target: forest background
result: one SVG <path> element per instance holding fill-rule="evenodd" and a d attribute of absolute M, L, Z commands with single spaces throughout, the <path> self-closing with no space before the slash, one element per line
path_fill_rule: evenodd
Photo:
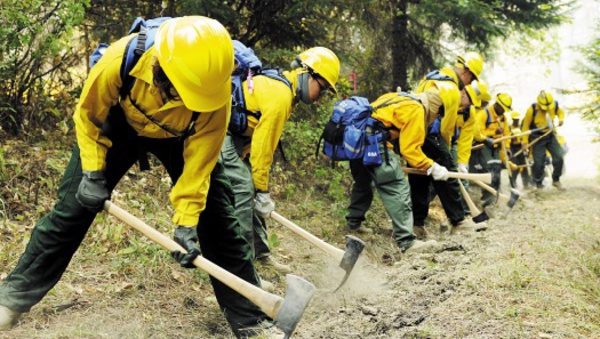
<path fill-rule="evenodd" d="M 502 89 L 514 95 L 516 108 L 524 110 L 543 86 L 555 92 L 569 115 L 565 128 L 574 128 L 571 135 L 585 135 L 585 142 L 598 137 L 600 121 L 600 40 L 598 24 L 589 25 L 589 18 L 596 19 L 599 7 L 598 1 L 545 1 L 397 0 L 389 1 L 209 0 L 125 1 L 109 0 L 0 0 L 0 223 L 0 281 L 14 267 L 36 221 L 50 210 L 75 137 L 71 118 L 89 68 L 88 58 L 98 42 L 112 42 L 125 34 L 136 17 L 203 15 L 222 21 L 233 37 L 253 48 L 265 63 L 285 69 L 297 53 L 312 46 L 325 46 L 336 52 L 342 63 L 338 97 L 331 96 L 312 106 L 299 105 L 286 125 L 283 141 L 287 162 L 277 152 L 272 175 L 272 192 L 282 213 L 331 243 L 343 248 L 344 218 L 352 178 L 345 162 L 333 169 L 324 157 L 315 160 L 316 143 L 334 104 L 344 96 L 361 95 L 373 99 L 398 87 L 409 91 L 425 73 L 455 61 L 455 56 L 470 50 L 479 51 L 485 58 L 483 77 L 495 93 Z M 56 336 L 80 337 L 82 326 L 93 337 L 118 337 L 137 324 L 124 324 L 131 315 L 127 310 L 139 311 L 148 328 L 134 328 L 142 339 L 155 332 L 160 337 L 189 337 L 188 326 L 161 320 L 149 310 L 179 315 L 182 298 L 186 319 L 197 317 L 196 309 L 209 310 L 196 322 L 208 323 L 209 333 L 226 336 L 228 332 L 215 305 L 177 291 L 178 284 L 189 286 L 202 297 L 211 298 L 206 274 L 183 274 L 167 253 L 111 218 L 101 215 L 63 280 L 12 336 L 21 338 L 52 337 L 48 333 L 33 331 L 50 327 Z M 551 273 L 533 275 L 518 258 L 527 251 L 510 247 L 506 258 L 511 264 L 478 275 L 472 266 L 466 275 L 481 283 L 490 272 L 509 280 L 481 286 L 475 305 L 497 316 L 482 305 L 492 300 L 506 301 L 488 337 L 518 337 L 525 333 L 542 336 L 552 331 L 560 337 L 594 337 L 598 332 L 600 298 L 598 253 L 600 242 L 580 233 L 570 236 L 560 233 L 549 243 L 547 257 L 535 258 L 540 264 L 550 257 L 563 262 L 547 265 L 568 278 L 571 273 L 556 268 L 569 261 L 577 278 L 558 285 Z M 506 235 L 490 232 L 489 239 L 474 245 L 444 245 L 448 251 L 430 258 L 403 261 L 390 240 L 385 212 L 377 200 L 366 223 L 375 227 L 375 235 L 368 239 L 367 257 L 388 270 L 396 294 L 405 287 L 403 281 L 412 282 L 411 293 L 419 286 L 419 281 L 437 277 L 444 289 L 462 296 L 463 303 L 453 304 L 458 312 L 469 308 L 469 298 L 461 295 L 458 280 L 454 269 L 487 259 L 504 263 L 490 255 Z M 113 199 L 168 235 L 172 230 L 166 173 L 153 161 L 153 171 L 144 174 L 133 167 L 113 195 Z M 349 306 L 328 315 L 329 321 L 318 322 L 316 311 L 307 315 L 317 327 L 304 333 L 330 333 L 331 338 L 344 337 L 344 324 L 334 327 L 339 316 L 361 315 L 356 334 L 395 333 L 401 337 L 413 326 L 415 332 L 438 333 L 438 337 L 467 337 L 469 320 L 456 318 L 456 329 L 423 322 L 419 316 L 401 317 L 399 328 L 389 319 L 374 321 L 371 307 L 351 314 Z M 278 229 L 271 232 L 271 246 L 303 276 L 312 275 L 311 267 L 317 267 L 309 249 L 290 241 L 290 235 Z M 559 300 L 566 291 L 572 292 L 569 304 L 557 311 L 514 301 L 527 294 L 540 303 Z M 558 197 L 543 209 L 556 213 L 543 219 L 550 224 L 573 213 Z M 598 196 L 597 180 L 593 190 L 570 191 L 568 199 L 581 199 L 581 206 L 594 206 Z M 560 240 L 575 238 L 582 254 L 573 259 L 554 247 Z M 592 166 L 597 174 L 597 148 L 583 146 L 573 151 L 587 151 L 578 166 Z M 547 319 L 544 330 L 534 326 L 524 332 L 528 321 L 515 321 L 528 312 Z M 85 318 L 99 309 L 104 320 L 111 318 L 112 329 Z M 381 310 L 379 317 L 397 320 L 397 304 Z M 590 135 L 578 121 L 580 117 L 597 130 Z M 126 311 L 115 314 L 101 307 L 117 306 Z M 440 290 L 416 290 L 417 294 L 432 292 L 434 302 Z M 423 301 L 414 299 L 405 303 L 418 309 Z M 598 227 L 598 213 L 585 214 Z M 564 36 L 559 27 L 571 28 L 571 36 Z M 446 257 L 458 248 L 462 258 Z M 576 68 L 566 70 L 562 62 L 566 59 Z M 276 281 L 283 278 L 268 272 L 265 276 Z M 476 312 L 464 315 L 477 323 Z M 539 287 L 540 295 L 531 294 L 532 286 Z M 517 215 L 526 219 L 529 212 L 522 210 Z M 590 223 L 573 217 L 570 223 Z M 573 13 L 586 14 L 586 23 Z M 437 312 L 435 308 L 427 309 L 426 317 Z M 410 266 L 408 276 L 398 272 Z M 55 317 L 63 313 L 61 327 Z M 522 227 L 539 221 L 523 221 Z M 440 269 L 449 275 L 435 275 Z M 361 296 L 363 303 L 375 303 Z M 442 220 L 434 214 L 430 221 Z"/>

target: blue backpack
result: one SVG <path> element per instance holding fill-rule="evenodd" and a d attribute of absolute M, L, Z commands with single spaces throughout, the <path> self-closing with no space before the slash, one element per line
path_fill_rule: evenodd
<path fill-rule="evenodd" d="M 326 125 L 317 145 L 318 149 L 322 140 L 324 141 L 323 146 L 323 153 L 334 161 L 347 160 L 352 160 L 362 158 L 364 154 L 367 122 L 371 117 L 373 110 L 367 98 L 357 96 L 353 96 L 347 99 L 337 102 L 334 106 L 332 116 Z"/>
<path fill-rule="evenodd" d="M 120 90 L 120 95 L 122 99 L 128 95 L 135 81 L 134 77 L 129 75 L 130 71 L 134 68 L 142 54 L 151 47 L 154 43 L 157 30 L 160 25 L 171 17 L 162 17 L 146 20 L 137 16 L 127 34 L 139 33 L 127 43 L 120 72 L 121 79 L 123 84 Z M 90 68 L 96 64 L 104 54 L 104 52 L 109 45 L 105 43 L 100 43 L 93 52 L 90 58 Z"/>
<path fill-rule="evenodd" d="M 248 129 L 248 115 L 255 117 L 256 119 L 260 119 L 261 115 L 260 111 L 254 112 L 247 110 L 242 85 L 245 80 L 250 94 L 254 92 L 254 84 L 253 77 L 258 76 L 266 76 L 284 83 L 292 90 L 292 85 L 288 79 L 283 76 L 280 70 L 271 68 L 263 68 L 262 63 L 253 50 L 239 41 L 233 40 L 236 68 L 232 74 L 232 102 L 231 117 L 229 125 L 229 131 L 235 135 L 241 135 Z"/>
<path fill-rule="evenodd" d="M 387 134 L 383 132 L 387 129 L 378 121 L 370 116 L 376 110 L 392 104 L 395 97 L 389 99 L 376 107 L 372 107 L 366 98 L 357 96 L 353 96 L 335 104 L 333 111 L 332 116 L 326 125 L 317 145 L 317 154 L 323 140 L 323 154 L 332 159 L 332 166 L 334 161 L 339 161 L 361 159 L 365 165 L 380 165 L 382 162 L 378 144 L 386 140 Z M 419 99 L 405 92 L 398 92 L 398 96 L 404 96 L 419 101 Z M 372 129 L 371 135 L 367 135 L 367 126 Z"/>

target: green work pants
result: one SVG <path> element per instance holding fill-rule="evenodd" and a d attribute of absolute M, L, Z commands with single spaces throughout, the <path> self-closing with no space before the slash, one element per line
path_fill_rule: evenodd
<path fill-rule="evenodd" d="M 240 157 L 234 142 L 234 138 L 228 133 L 222 147 L 221 154 L 224 160 L 225 172 L 231 182 L 235 199 L 235 210 L 239 220 L 243 236 L 250 244 L 252 248 L 252 254 L 254 258 L 266 257 L 270 255 L 270 251 L 268 245 L 268 238 L 266 228 L 266 223 L 254 212 L 254 202 L 255 188 L 253 183 L 253 179 L 249 164 L 243 161 Z"/>
<path fill-rule="evenodd" d="M 71 156 L 58 190 L 59 199 L 49 214 L 38 221 L 32 232 L 29 243 L 14 269 L 0 286 L 0 304 L 16 311 L 25 312 L 40 301 L 59 280 L 66 269 L 73 255 L 80 245 L 96 215 L 84 208 L 77 202 L 75 197 L 82 175 L 79 146 L 75 145 Z M 241 231 L 233 205 L 233 191 L 229 180 L 225 173 L 222 159 L 219 160 L 212 173 L 206 208 L 200 217 L 197 229 L 202 254 L 205 258 L 254 285 L 261 286 L 250 253 L 250 245 L 241 235 Z M 144 150 L 153 154 L 162 162 L 174 183 L 183 171 L 183 142 L 177 138 L 167 139 L 155 139 L 136 137 L 134 141 L 122 115 L 111 113 L 105 131 L 113 143 L 107 154 L 105 174 L 109 191 L 112 191 L 120 179 L 139 158 L 139 145 L 144 145 Z M 268 318 L 261 310 L 247 299 L 224 284 L 210 277 L 217 300 L 235 334 L 239 335 L 239 328 L 252 326 Z"/>
<path fill-rule="evenodd" d="M 496 159 L 499 159 L 499 147 L 491 149 L 485 145 L 483 148 L 477 150 L 473 150 L 471 155 L 470 162 L 469 170 L 475 173 L 486 173 L 490 172 L 488 161 Z M 496 196 L 486 190 L 482 189 L 482 194 L 481 198 L 484 202 L 483 204 L 484 206 L 494 205 L 496 198 Z M 493 187 L 497 192 L 500 186 L 500 179 L 498 178 L 497 182 L 497 186 Z"/>
<path fill-rule="evenodd" d="M 546 149 L 551 154 L 553 167 L 552 180 L 557 182 L 562 174 L 564 159 L 564 151 L 557 139 L 554 133 L 551 133 L 538 141 L 532 146 L 533 159 L 534 161 L 532 169 L 533 182 L 538 186 L 542 185 L 543 180 L 546 155 Z M 530 140 L 535 140 L 541 135 L 534 133 L 530 136 Z"/>
<path fill-rule="evenodd" d="M 516 187 L 517 178 L 520 173 L 522 182 L 523 188 L 527 188 L 531 182 L 530 176 L 529 174 L 530 168 L 522 168 L 515 170 L 511 171 L 512 179 L 513 183 Z M 514 164 L 519 165 L 527 165 L 525 153 L 521 153 L 511 160 Z M 510 148 L 513 155 L 515 154 L 523 149 L 521 144 L 511 144 Z"/>
<path fill-rule="evenodd" d="M 403 251 L 409 248 L 415 239 L 412 216 L 409 184 L 405 178 L 398 158 L 393 154 L 389 154 L 387 161 L 384 156 L 382 166 L 365 166 L 361 159 L 350 161 L 350 167 L 354 182 L 352 188 L 350 203 L 348 210 L 347 220 L 363 221 L 374 197 L 373 189 L 374 185 L 392 222 L 394 240 Z M 383 143 L 380 143 L 379 147 L 382 157 L 385 151 Z"/>
<path fill-rule="evenodd" d="M 413 207 L 413 211 L 414 225 L 421 226 L 425 226 L 425 220 L 428 215 L 430 203 L 430 194 L 429 188 L 432 184 L 445 212 L 452 225 L 456 225 L 465 219 L 465 212 L 463 208 L 462 201 L 463 201 L 457 179 L 451 178 L 445 181 L 434 180 L 431 176 L 408 174 L 411 191 L 411 196 Z M 424 154 L 439 164 L 445 167 L 450 171 L 457 171 L 457 165 L 453 159 L 449 148 L 444 139 L 439 135 L 434 135 L 430 134 L 425 139 L 422 149 Z"/>

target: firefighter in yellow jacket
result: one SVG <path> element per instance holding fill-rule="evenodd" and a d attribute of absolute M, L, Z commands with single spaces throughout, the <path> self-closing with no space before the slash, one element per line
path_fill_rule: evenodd
<path fill-rule="evenodd" d="M 264 218 L 269 218 L 275 206 L 269 191 L 269 177 L 275 151 L 286 123 L 297 103 L 301 101 L 307 104 L 312 104 L 328 91 L 337 93 L 335 86 L 339 76 L 340 63 L 335 53 L 324 47 L 313 47 L 299 54 L 292 64 L 292 70 L 284 72 L 278 76 L 285 77 L 284 81 L 265 75 L 252 76 L 252 86 L 248 79 L 242 83 L 246 111 L 252 112 L 247 117 L 248 125 L 246 131 L 228 132 L 223 148 L 222 154 L 226 161 L 226 172 L 233 182 L 236 201 L 236 212 L 240 217 L 243 233 L 252 245 L 254 258 L 264 265 L 270 266 L 282 273 L 290 273 L 289 266 L 278 263 L 271 255 L 268 245 L 268 238 Z M 248 155 L 249 170 L 242 161 Z"/>
<path fill-rule="evenodd" d="M 530 173 L 531 169 L 526 159 L 529 155 L 528 152 L 523 152 L 515 157 L 512 161 L 516 166 L 525 166 L 525 168 L 517 168 L 512 170 L 511 180 L 516 184 L 517 177 L 521 174 L 521 177 L 523 188 L 528 188 L 530 183 Z M 512 154 L 515 154 L 522 149 L 524 137 L 519 135 L 522 133 L 521 126 L 521 114 L 515 110 L 510 113 L 512 123 L 510 127 L 513 138 L 510 139 L 510 149 Z"/>
<path fill-rule="evenodd" d="M 456 62 L 453 67 L 445 67 L 439 70 L 438 75 L 430 73 L 423 78 L 417 88 L 417 93 L 421 92 L 440 83 L 446 83 L 452 86 L 453 96 L 459 99 L 453 101 L 452 106 L 445 107 L 444 115 L 429 128 L 423 147 L 425 154 L 451 171 L 457 171 L 457 163 L 452 157 L 450 149 L 452 144 L 452 140 L 455 135 L 459 109 L 463 109 L 467 106 L 460 107 L 461 92 L 466 84 L 470 84 L 473 80 L 477 80 L 483 68 L 483 59 L 477 52 L 469 52 L 462 56 L 458 56 Z M 463 201 L 457 179 L 452 178 L 446 181 L 432 181 L 431 178 L 417 175 L 409 174 L 413 207 L 414 226 L 423 227 L 429 211 L 430 197 L 429 185 L 433 186 L 441 202 L 445 212 L 453 227 L 451 232 L 472 231 L 478 228 L 470 219 L 466 218 L 463 206 Z M 443 101 L 446 96 L 442 96 Z"/>
<path fill-rule="evenodd" d="M 562 174 L 564 161 L 564 152 L 554 132 L 552 132 L 544 136 L 549 130 L 549 124 L 554 124 L 556 119 L 558 119 L 558 126 L 563 126 L 565 115 L 563 110 L 559 106 L 558 101 L 554 100 L 553 95 L 549 92 L 542 90 L 537 97 L 537 101 L 530 106 L 525 114 L 522 127 L 523 132 L 536 129 L 538 130 L 523 138 L 523 149 L 529 148 L 529 143 L 533 140 L 540 138 L 536 143 L 531 146 L 531 151 L 534 159 L 532 170 L 533 181 L 538 189 L 543 188 L 544 169 L 546 149 L 551 154 L 552 158 L 553 171 L 552 176 L 552 185 L 557 188 L 562 189 L 560 178 Z"/>
<path fill-rule="evenodd" d="M 97 214 L 121 178 L 135 162 L 144 158 L 147 151 L 154 154 L 166 168 L 174 184 L 170 197 L 174 208 L 174 239 L 188 251 L 187 255 L 177 251 L 171 254 L 184 266 L 189 268 L 194 258 L 202 251 L 203 256 L 251 283 L 260 286 L 249 252 L 249 244 L 240 234 L 240 227 L 234 212 L 230 183 L 224 175 L 223 163 L 218 159 L 229 121 L 231 96 L 231 74 L 234 62 L 232 41 L 226 29 L 217 21 L 202 16 L 190 16 L 167 20 L 157 30 L 154 44 L 143 53 L 130 72 L 135 81 L 126 96 L 120 96 L 124 86 L 120 73 L 127 44 L 134 36 L 127 36 L 112 44 L 91 71 L 85 83 L 74 117 L 77 141 L 58 191 L 59 199 L 52 211 L 36 223 L 25 252 L 14 269 L 0 287 L 0 330 L 9 329 L 23 312 L 27 312 L 58 282 Z M 218 302 L 235 334 L 241 336 L 240 328 L 255 326 L 269 317 L 244 297 L 217 280 L 211 279 Z"/>
<path fill-rule="evenodd" d="M 435 180 L 443 181 L 448 179 L 448 170 L 424 154 L 422 148 L 427 127 L 437 119 L 440 112 L 444 111 L 444 106 L 452 107 L 457 104 L 459 98 L 451 95 L 455 92 L 452 84 L 441 82 L 437 86 L 433 86 L 421 93 L 412 95 L 402 92 L 393 92 L 382 95 L 371 104 L 374 110 L 371 117 L 378 121 L 378 125 L 367 129 L 368 137 L 382 133 L 382 140 L 387 140 L 387 147 L 385 142 L 378 142 L 378 152 L 381 157 L 381 165 L 365 165 L 363 159 L 351 160 L 350 167 L 354 182 L 352 188 L 350 204 L 348 208 L 347 225 L 350 230 L 357 230 L 361 225 L 374 197 L 373 186 L 375 187 L 392 221 L 394 240 L 403 252 L 414 252 L 428 250 L 438 243 L 433 240 L 425 242 L 417 239 L 413 231 L 413 227 L 410 194 L 410 187 L 404 175 L 398 158 L 388 153 L 392 149 L 403 157 L 411 167 L 424 170 Z M 446 93 L 450 99 L 444 102 L 442 98 Z"/>
<path fill-rule="evenodd" d="M 477 110 L 482 107 L 484 100 L 490 95 L 486 85 L 480 81 L 474 80 L 471 84 L 467 85 L 463 91 L 463 100 L 467 100 L 474 103 L 466 108 L 459 111 L 456 128 L 456 133 L 453 139 L 452 150 L 452 155 L 456 162 L 458 172 L 465 173 L 469 173 L 469 164 L 471 156 L 471 151 L 474 135 L 479 132 L 478 127 L 476 122 Z M 471 212 L 463 196 L 462 204 L 466 218 L 471 217 Z M 477 223 L 477 230 L 485 229 L 487 225 L 484 221 Z M 462 180 L 463 186 L 468 189 L 468 180 Z"/>
<path fill-rule="evenodd" d="M 495 100 L 491 107 L 478 111 L 477 116 L 478 133 L 474 135 L 475 144 L 483 144 L 486 146 L 472 152 L 470 169 L 476 173 L 483 173 L 491 171 L 487 162 L 496 159 L 505 159 L 500 143 L 496 143 L 494 139 L 510 135 L 510 131 L 505 112 L 511 112 L 512 98 L 508 93 L 500 93 L 496 95 Z M 485 190 L 482 195 L 484 208 L 495 203 L 495 196 Z M 510 140 L 501 141 L 506 147 L 510 147 Z M 496 190 L 499 188 L 500 181 L 499 180 L 494 183 L 497 185 Z"/>

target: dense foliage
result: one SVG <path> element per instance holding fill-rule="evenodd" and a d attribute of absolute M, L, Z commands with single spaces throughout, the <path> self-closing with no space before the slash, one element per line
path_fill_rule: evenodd
<path fill-rule="evenodd" d="M 594 41 L 589 45 L 582 48 L 582 52 L 585 58 L 585 60 L 578 65 L 578 71 L 587 79 L 587 88 L 571 91 L 571 93 L 579 95 L 582 99 L 582 105 L 576 109 L 581 112 L 584 118 L 592 123 L 595 127 L 596 131 L 600 133 L 600 36 L 597 34 Z M 596 33 L 600 28 L 600 21 L 597 26 Z"/>
<path fill-rule="evenodd" d="M 338 54 L 343 64 L 341 77 L 344 94 L 352 94 L 353 83 L 349 83 L 348 74 L 355 73 L 357 92 L 372 99 L 399 86 L 407 90 L 428 70 L 452 61 L 456 54 L 473 47 L 485 54 L 491 43 L 515 31 L 530 32 L 555 25 L 566 19 L 563 15 L 571 3 L 555 0 L 530 1 L 516 0 L 498 2 L 494 1 L 374 0 L 323 1 L 289 0 L 190 0 L 138 1 L 97 0 L 79 1 L 21 1 L 3 1 L 0 30 L 5 38 L 0 43 L 0 74 L 5 81 L 0 84 L 0 127 L 15 134 L 41 128 L 54 128 L 59 121 L 63 129 L 70 129 L 70 115 L 88 69 L 87 62 L 90 53 L 99 41 L 111 42 L 125 34 L 135 17 L 177 16 L 196 14 L 209 16 L 219 20 L 229 29 L 233 37 L 254 48 L 267 63 L 286 68 L 296 53 L 305 48 L 317 45 L 327 46 Z M 311 110 L 305 110 L 295 116 L 299 119 L 307 118 Z"/>

